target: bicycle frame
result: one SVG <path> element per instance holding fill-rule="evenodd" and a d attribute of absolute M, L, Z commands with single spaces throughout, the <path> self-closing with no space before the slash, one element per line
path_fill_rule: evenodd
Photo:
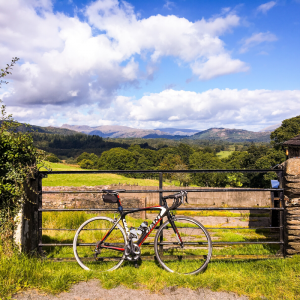
<path fill-rule="evenodd" d="M 168 219 L 181 246 L 184 245 L 181 238 L 172 218 L 169 208 L 162 206 L 156 206 L 143 208 L 139 209 L 135 209 L 124 213 L 121 204 L 119 200 L 118 206 L 118 210 L 120 213 L 120 218 L 113 223 L 115 223 L 112 227 L 103 238 L 96 246 L 99 250 L 100 247 L 120 251 L 125 251 L 125 249 L 117 247 L 104 244 L 106 239 L 115 228 L 122 219 L 123 226 L 126 232 L 127 236 L 127 240 L 129 239 L 130 231 L 129 231 L 125 217 L 128 214 L 141 211 L 154 210 L 161 210 L 157 216 L 140 237 L 136 244 L 140 247 L 156 226 L 162 219 L 163 217 L 167 216 Z"/>

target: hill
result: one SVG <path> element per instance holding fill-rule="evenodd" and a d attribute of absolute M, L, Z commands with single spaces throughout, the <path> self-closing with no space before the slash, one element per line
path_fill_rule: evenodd
<path fill-rule="evenodd" d="M 74 125 L 64 124 L 59 128 L 63 128 L 83 133 L 90 135 L 97 135 L 104 138 L 110 137 L 108 138 L 168 138 L 170 139 L 177 138 L 177 136 L 188 136 L 197 132 L 197 130 L 167 128 L 167 132 L 159 129 L 141 129 L 133 128 L 125 126 L 113 125 L 103 125 L 95 127 L 91 127 L 86 125 Z"/>
<path fill-rule="evenodd" d="M 17 130 L 21 132 L 31 132 L 36 133 L 34 132 L 49 134 L 69 135 L 73 135 L 78 134 L 78 132 L 70 129 L 64 128 L 55 127 L 51 126 L 45 127 L 34 125 L 30 125 L 29 123 L 27 127 L 24 123 L 18 123 L 18 125 Z M 2 122 L 3 121 L 0 121 L 0 126 Z"/>
<path fill-rule="evenodd" d="M 187 139 L 198 140 L 196 139 L 213 140 L 221 140 L 231 142 L 270 142 L 270 131 L 264 132 L 255 132 L 239 129 L 214 128 L 211 128 L 195 134 L 191 136 L 186 138 Z"/>

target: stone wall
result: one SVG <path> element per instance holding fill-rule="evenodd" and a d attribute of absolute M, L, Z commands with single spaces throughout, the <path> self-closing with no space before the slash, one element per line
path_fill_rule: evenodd
<path fill-rule="evenodd" d="M 143 191 L 148 190 L 158 190 L 158 187 L 121 185 L 105 186 L 97 186 L 89 187 L 85 186 L 79 187 L 43 187 L 43 191 L 61 191 L 62 193 L 56 194 L 43 194 L 43 208 L 96 208 L 109 207 L 104 205 L 101 197 L 102 193 L 78 193 L 63 193 L 65 191 L 91 190 L 114 189 L 125 189 L 127 192 L 131 190 L 140 190 L 140 193 L 121 193 L 120 195 L 124 208 L 141 207 L 155 205 L 159 204 L 159 193 L 148 193 Z M 223 206 L 234 207 L 261 207 L 270 206 L 270 192 L 244 192 L 238 191 L 240 192 L 190 192 L 188 195 L 189 204 L 205 207 L 219 207 Z M 165 187 L 169 189 L 178 189 L 178 187 Z M 185 188 L 185 190 L 193 189 L 195 188 L 190 187 Z"/>
<path fill-rule="evenodd" d="M 284 169 L 284 177 L 285 199 L 285 238 L 286 254 L 290 255 L 295 254 L 300 254 L 300 158 L 291 158 L 286 161 L 283 165 Z"/>
<path fill-rule="evenodd" d="M 106 186 L 93 186 L 91 187 L 85 186 L 81 187 L 43 187 L 43 191 L 59 191 L 62 193 L 48 194 L 43 194 L 43 209 L 57 209 L 92 208 L 96 208 L 117 209 L 117 204 L 104 203 L 102 199 L 102 193 L 76 193 L 76 191 L 81 190 L 90 191 L 101 190 L 104 188 L 109 188 Z M 145 197 L 137 197 L 141 195 L 135 194 L 121 194 L 121 200 L 122 206 L 127 209 L 136 208 L 140 208 L 145 207 Z M 141 218 L 145 217 L 145 212 L 138 212 L 131 215 L 134 217 Z M 74 193 L 64 193 L 64 191 L 74 191 Z"/>

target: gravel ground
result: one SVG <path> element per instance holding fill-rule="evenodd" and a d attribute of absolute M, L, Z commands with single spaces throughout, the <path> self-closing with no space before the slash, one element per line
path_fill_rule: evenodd
<path fill-rule="evenodd" d="M 91 280 L 87 282 L 80 282 L 72 287 L 69 292 L 64 292 L 55 296 L 38 292 L 35 290 L 30 290 L 16 294 L 11 299 L 26 300 L 54 300 L 58 299 L 71 300 L 109 300 L 113 299 L 124 300 L 137 300 L 141 299 L 154 300 L 158 299 L 161 300 L 179 300 L 183 299 L 194 300 L 198 299 L 209 300 L 247 300 L 247 296 L 239 296 L 235 293 L 219 292 L 214 292 L 208 289 L 189 290 L 189 289 L 172 287 L 163 289 L 157 294 L 151 293 L 147 290 L 136 290 L 128 289 L 122 286 L 108 290 L 101 287 L 99 281 L 95 280 Z"/>

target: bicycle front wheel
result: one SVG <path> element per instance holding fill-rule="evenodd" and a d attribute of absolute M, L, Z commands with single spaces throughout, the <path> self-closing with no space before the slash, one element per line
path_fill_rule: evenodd
<path fill-rule="evenodd" d="M 121 265 L 124 260 L 124 250 L 126 243 L 126 236 L 123 228 L 118 224 L 114 229 L 107 237 L 102 247 L 95 252 L 97 243 L 101 241 L 112 227 L 114 224 L 113 220 L 107 217 L 95 217 L 84 222 L 79 228 L 75 235 L 73 242 L 73 249 L 75 257 L 79 265 L 85 270 L 106 271 L 111 271 L 116 269 Z"/>
<path fill-rule="evenodd" d="M 196 274 L 204 270 L 207 266 L 210 260 L 212 253 L 212 242 L 209 234 L 202 224 L 192 218 L 184 217 L 174 217 L 174 223 L 183 242 L 183 246 L 181 247 L 180 243 L 169 221 L 166 221 L 159 229 L 155 237 L 154 245 L 156 257 L 159 262 L 164 269 L 170 272 L 173 272 L 181 274 L 189 274 L 191 275 Z"/>

